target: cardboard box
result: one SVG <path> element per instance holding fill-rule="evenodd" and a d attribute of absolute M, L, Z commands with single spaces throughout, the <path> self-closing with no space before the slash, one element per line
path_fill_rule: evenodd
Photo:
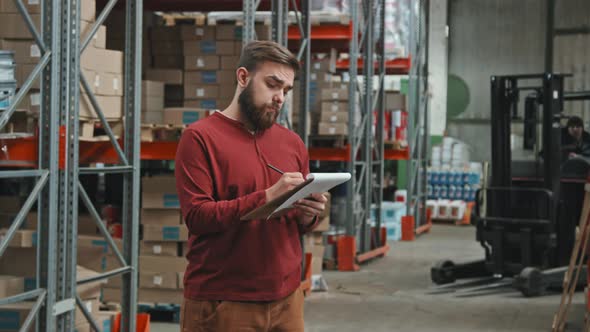
<path fill-rule="evenodd" d="M 0 0 L 0 13 L 19 13 L 19 12 L 14 0 Z M 27 10 L 28 14 L 39 14 L 41 11 L 40 1 L 36 0 L 24 0 L 22 2 Z"/>
<path fill-rule="evenodd" d="M 104 254 L 113 254 L 114 252 L 112 248 L 111 248 L 106 240 L 103 236 L 79 235 L 78 238 L 78 248 L 93 248 L 99 250 Z M 122 254 L 123 248 L 123 241 L 120 239 L 113 239 L 118 248 Z"/>
<path fill-rule="evenodd" d="M 238 26 L 233 24 L 219 24 L 216 26 L 215 37 L 216 40 L 241 40 L 243 31 L 242 26 Z"/>
<path fill-rule="evenodd" d="M 198 100 L 192 99 L 194 100 L 185 100 L 184 103 L 185 108 L 193 108 L 211 110 L 221 109 L 221 101 L 217 99 L 196 99 Z"/>
<path fill-rule="evenodd" d="M 323 87 L 330 88 L 332 84 L 333 79 L 333 75 L 331 73 L 325 72 L 310 72 L 310 81 L 315 82 L 321 87 Z"/>
<path fill-rule="evenodd" d="M 344 89 L 335 88 L 332 88 L 328 89 L 323 89 L 321 93 L 321 99 L 324 100 L 336 100 L 347 101 L 349 96 L 348 95 L 348 90 Z"/>
<path fill-rule="evenodd" d="M 317 245 L 317 244 L 313 246 L 311 251 L 312 255 L 311 267 L 312 275 L 315 275 L 322 274 L 323 259 L 325 248 L 323 245 Z"/>
<path fill-rule="evenodd" d="M 235 70 L 238 68 L 239 60 L 240 60 L 239 56 L 221 56 L 220 59 L 220 68 L 223 70 Z"/>
<path fill-rule="evenodd" d="M 166 84 L 165 87 L 165 103 L 169 102 L 170 101 L 180 101 L 184 100 L 184 89 L 182 85 L 170 85 Z"/>
<path fill-rule="evenodd" d="M 17 230 L 14 234 L 9 244 L 10 247 L 21 248 L 32 248 L 37 246 L 37 231 L 33 230 Z M 8 229 L 0 230 L 0 240 L 4 239 Z"/>
<path fill-rule="evenodd" d="M 145 225 L 169 225 L 174 226 L 182 224 L 182 219 L 181 214 L 179 210 L 161 209 L 142 209 L 140 219 L 141 223 Z"/>
<path fill-rule="evenodd" d="M 92 299 L 99 298 L 101 290 L 103 284 L 106 284 L 106 280 L 100 280 L 98 281 L 92 282 L 77 286 L 77 292 L 81 299 Z M 78 265 L 76 269 L 76 280 L 81 280 L 85 279 L 99 275 L 99 273 L 95 271 L 88 269 Z"/>
<path fill-rule="evenodd" d="M 98 96 L 97 94 L 96 98 L 106 119 L 109 120 L 117 120 L 121 119 L 123 112 L 123 98 L 120 96 Z M 98 119 L 98 116 L 96 114 L 88 96 L 84 94 L 80 94 L 79 115 L 81 119 Z"/>
<path fill-rule="evenodd" d="M 236 92 L 235 86 L 231 85 L 233 86 L 227 86 L 220 87 L 219 92 L 219 96 L 218 94 L 219 99 L 226 100 L 232 100 Z"/>
<path fill-rule="evenodd" d="M 164 95 L 164 84 L 163 82 L 155 81 L 144 80 L 143 82 L 142 80 L 142 95 L 148 96 L 159 97 L 159 96 L 163 97 Z"/>
<path fill-rule="evenodd" d="M 215 35 L 216 31 L 216 26 L 192 26 L 186 25 L 180 27 L 181 40 L 212 40 L 216 39 Z"/>
<path fill-rule="evenodd" d="M 0 212 L 5 213 L 17 213 L 21 210 L 22 205 L 18 196 L 0 196 Z"/>
<path fill-rule="evenodd" d="M 16 303 L 4 305 L 0 305 L 0 317 L 3 317 L 0 321 L 0 331 L 9 331 L 7 332 L 19 331 L 21 326 L 22 326 L 34 304 L 34 302 L 20 302 Z M 34 331 L 34 322 L 30 325 L 32 326 L 31 331 Z"/>
<path fill-rule="evenodd" d="M 178 289 L 178 277 L 177 272 L 147 272 L 141 271 L 139 277 L 139 287 L 144 288 Z"/>
<path fill-rule="evenodd" d="M 220 90 L 217 85 L 188 85 L 184 84 L 184 99 L 217 99 L 219 96 Z"/>
<path fill-rule="evenodd" d="M 173 39 L 169 39 L 165 40 L 152 40 L 150 47 L 151 51 L 151 55 L 160 56 L 160 55 L 183 56 L 183 44 L 181 40 Z"/>
<path fill-rule="evenodd" d="M 166 84 L 179 85 L 183 85 L 183 71 L 178 69 L 147 69 L 145 72 L 145 79 L 151 81 L 158 81 L 163 82 Z"/>
<path fill-rule="evenodd" d="M 188 242 L 184 242 L 180 244 L 181 248 L 181 255 L 179 256 L 185 257 L 188 253 L 189 249 Z"/>
<path fill-rule="evenodd" d="M 183 56 L 175 55 L 160 55 L 158 56 L 153 56 L 153 66 L 157 68 L 182 69 L 185 65 L 185 60 Z"/>
<path fill-rule="evenodd" d="M 83 21 L 92 22 L 95 20 L 96 12 L 96 4 L 95 0 L 82 0 L 79 2 L 80 6 L 80 19 Z"/>
<path fill-rule="evenodd" d="M 163 176 L 145 177 L 142 178 L 142 207 L 145 208 L 168 209 L 179 209 L 180 207 L 179 201 L 176 189 L 176 181 L 174 176 Z"/>
<path fill-rule="evenodd" d="M 155 41 L 163 41 L 176 40 L 180 40 L 181 35 L 180 30 L 181 32 L 180 26 L 152 26 L 149 32 L 150 40 Z"/>
<path fill-rule="evenodd" d="M 390 110 L 404 110 L 407 108 L 406 105 L 406 96 L 403 94 L 397 92 L 393 92 L 387 91 L 385 94 L 384 105 L 385 103 L 385 109 Z"/>
<path fill-rule="evenodd" d="M 348 124 L 340 123 L 330 123 L 320 122 L 318 125 L 318 131 L 319 135 L 348 135 Z"/>
<path fill-rule="evenodd" d="M 114 50 L 100 49 L 92 47 L 88 47 L 82 54 L 80 60 L 81 64 L 81 68 L 90 70 L 100 74 L 101 73 L 123 74 L 123 65 L 124 61 L 123 52 Z"/>
<path fill-rule="evenodd" d="M 328 215 L 326 216 L 320 217 L 320 219 L 319 223 L 313 230 L 313 232 L 321 232 L 328 231 L 330 227 L 330 216 Z"/>
<path fill-rule="evenodd" d="M 166 108 L 164 111 L 164 124 L 183 125 L 187 125 L 206 117 L 210 112 L 206 109 L 192 108 L 185 107 L 181 108 Z"/>
<path fill-rule="evenodd" d="M 200 56 L 184 56 L 184 69 L 189 70 L 216 70 L 220 69 L 220 57 L 215 55 L 204 55 Z"/>
<path fill-rule="evenodd" d="M 178 242 L 154 242 L 140 241 L 140 255 L 168 256 L 174 257 L 178 257 Z"/>
<path fill-rule="evenodd" d="M 95 75 L 95 86 L 97 95 L 110 96 L 123 96 L 123 87 L 122 89 L 123 82 L 123 78 L 122 74 L 102 73 Z"/>
<path fill-rule="evenodd" d="M 17 86 L 20 87 L 26 81 L 33 71 L 36 65 L 32 64 L 21 64 L 16 66 L 15 77 L 15 78 L 17 82 Z M 41 75 L 39 75 L 34 81 L 32 85 L 31 86 L 32 89 L 40 89 L 40 79 Z"/>
<path fill-rule="evenodd" d="M 321 115 L 320 120 L 321 122 L 332 123 L 348 123 L 349 117 L 349 116 L 348 112 L 322 112 Z"/>
<path fill-rule="evenodd" d="M 321 113 L 338 112 L 344 112 L 348 113 L 348 105 L 350 105 L 346 102 L 334 101 L 329 101 L 327 102 L 322 102 L 321 105 Z"/>
<path fill-rule="evenodd" d="M 173 242 L 188 241 L 188 228 L 184 225 L 168 226 L 150 225 L 143 225 L 143 241 L 171 241 Z"/>
<path fill-rule="evenodd" d="M 141 109 L 142 113 L 147 112 L 157 112 L 161 114 L 162 114 L 164 107 L 165 103 L 164 96 L 157 96 L 155 97 L 142 95 L 141 105 Z M 157 122 L 155 123 L 161 122 L 161 120 Z M 162 117 L 162 115 L 159 116 Z"/>
<path fill-rule="evenodd" d="M 181 305 L 183 298 L 183 290 L 161 289 L 156 289 L 140 288 L 138 291 L 138 301 L 141 302 L 161 303 L 165 303 L 176 304 Z M 103 288 L 103 301 L 108 302 L 112 302 L 119 303 L 121 299 L 121 292 L 120 288 Z"/>
<path fill-rule="evenodd" d="M 24 290 L 24 278 L 15 276 L 4 275 L 0 275 L 0 298 L 4 298 L 22 293 Z"/>
<path fill-rule="evenodd" d="M 15 39 L 32 39 L 32 36 L 25 22 L 20 14 L 10 13 L 12 14 L 6 14 L 2 13 L 0 16 L 0 38 Z M 39 31 L 40 25 L 40 15 L 36 14 L 32 14 L 31 17 L 37 30 Z"/>
<path fill-rule="evenodd" d="M 185 40 L 183 42 L 182 49 L 184 56 L 197 55 L 235 55 L 235 45 L 233 41 L 225 41 L 205 40 L 195 41 Z"/>
<path fill-rule="evenodd" d="M 14 59 L 17 66 L 20 64 L 35 64 L 39 62 L 41 54 L 40 50 L 36 43 L 32 40 L 5 40 L 0 40 L 0 49 L 5 50 L 14 51 Z"/>
<path fill-rule="evenodd" d="M 189 85 L 216 84 L 224 87 L 231 86 L 235 87 L 236 83 L 236 72 L 233 70 L 229 70 L 225 71 L 184 71 L 184 84 Z"/>
<path fill-rule="evenodd" d="M 98 49 L 106 49 L 107 43 L 107 36 L 106 38 L 107 33 L 106 26 L 101 25 L 94 36 L 93 36 L 91 41 L 88 46 L 88 47 L 92 46 Z M 90 31 L 94 23 L 83 22 L 80 23 L 81 36 L 81 40 L 84 40 Z"/>
<path fill-rule="evenodd" d="M 255 29 L 256 35 L 258 40 L 272 40 L 272 28 L 270 24 L 255 24 Z"/>
<path fill-rule="evenodd" d="M 184 289 L 184 272 L 177 272 L 178 286 L 179 289 Z"/>
<path fill-rule="evenodd" d="M 148 123 L 159 124 L 163 123 L 163 109 L 159 111 L 143 111 L 142 109 L 141 118 L 141 122 L 144 123 Z"/>
<path fill-rule="evenodd" d="M 140 273 L 147 272 L 160 272 L 164 271 L 169 272 L 184 272 L 188 263 L 185 257 L 180 257 L 154 256 L 143 256 L 139 255 L 139 261 Z"/>

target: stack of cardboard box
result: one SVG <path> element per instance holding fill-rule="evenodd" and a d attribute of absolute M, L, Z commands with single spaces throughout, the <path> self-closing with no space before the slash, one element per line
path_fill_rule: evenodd
<path fill-rule="evenodd" d="M 349 92 L 346 84 L 342 84 L 340 87 L 326 88 L 321 91 L 321 99 L 320 120 L 318 124 L 318 135 L 348 135 L 348 125 L 349 121 L 348 106 Z"/>
<path fill-rule="evenodd" d="M 142 97 L 141 101 L 142 123 L 162 123 L 163 119 L 164 101 L 164 83 L 157 81 L 142 81 Z"/>
<path fill-rule="evenodd" d="M 139 255 L 139 301 L 153 303 L 172 303 L 179 304 L 182 299 L 182 280 L 187 263 L 186 259 L 181 256 L 183 247 L 188 239 L 188 230 L 182 222 L 174 176 L 156 176 L 142 179 L 142 199 L 141 222 L 144 236 L 140 242 Z M 120 298 L 120 285 L 109 282 L 109 289 L 105 288 L 103 295 L 106 301 L 118 302 Z"/>
<path fill-rule="evenodd" d="M 196 34 L 184 34 L 182 44 L 184 56 L 184 106 L 205 109 L 218 109 L 228 106 L 233 95 L 235 84 L 235 73 L 242 44 L 235 37 L 235 31 L 242 28 L 232 25 L 219 25 L 217 26 L 205 26 L 193 29 L 203 29 L 204 33 L 200 36 Z"/>
<path fill-rule="evenodd" d="M 82 285 L 77 287 L 77 294 L 80 298 L 83 304 L 94 320 L 102 331 L 111 331 L 115 317 L 119 313 L 110 311 L 108 312 L 99 310 L 99 301 L 101 289 L 99 281 Z M 0 331 L 18 331 L 36 302 L 29 301 L 5 305 L 0 306 L 0 315 L 6 319 L 0 320 Z M 24 278 L 5 275 L 0 276 L 0 297 L 2 298 L 19 294 L 27 289 Z M 90 324 L 85 317 L 79 307 L 76 307 L 75 318 L 74 322 L 75 330 L 81 332 L 92 331 Z M 81 267 L 77 267 L 77 279 L 79 280 L 94 276 L 98 273 Z M 34 321 L 31 326 L 35 326 Z"/>
<path fill-rule="evenodd" d="M 323 214 L 319 216 L 320 220 L 318 226 L 310 233 L 306 234 L 304 237 L 304 249 L 306 253 L 312 253 L 311 266 L 311 283 L 312 281 L 311 290 L 326 290 L 327 287 L 322 275 L 324 254 L 325 250 L 323 233 L 330 229 L 330 220 L 331 198 L 330 194 L 326 193 L 328 200 Z"/>

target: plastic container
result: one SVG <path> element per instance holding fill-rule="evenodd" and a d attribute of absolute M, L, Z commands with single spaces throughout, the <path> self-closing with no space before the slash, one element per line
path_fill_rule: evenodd
<path fill-rule="evenodd" d="M 428 211 L 430 211 L 431 218 L 437 218 L 438 214 L 438 208 L 437 210 L 438 205 L 438 201 L 436 200 L 427 200 L 426 205 L 427 212 Z"/>
<path fill-rule="evenodd" d="M 8 51 L 0 50 L 0 81 L 15 81 L 15 73 L 14 52 L 12 51 Z"/>
<path fill-rule="evenodd" d="M 437 206 L 437 213 L 436 211 L 437 218 L 442 219 L 447 219 L 450 217 L 451 209 L 451 201 L 444 199 L 446 200 L 439 200 Z"/>
<path fill-rule="evenodd" d="M 440 187 L 439 198 L 442 199 L 448 199 L 448 186 L 446 185 L 441 185 Z"/>
<path fill-rule="evenodd" d="M 10 105 L 15 96 L 16 86 L 16 81 L 12 80 L 14 81 L 0 81 L 0 110 L 6 110 Z"/>
<path fill-rule="evenodd" d="M 398 202 L 406 203 L 407 199 L 407 190 L 397 190 L 394 195 L 394 199 L 397 203 Z"/>
<path fill-rule="evenodd" d="M 450 202 L 450 218 L 454 220 L 459 220 L 463 219 L 463 216 L 465 212 L 466 207 L 466 203 L 463 201 L 457 200 Z"/>

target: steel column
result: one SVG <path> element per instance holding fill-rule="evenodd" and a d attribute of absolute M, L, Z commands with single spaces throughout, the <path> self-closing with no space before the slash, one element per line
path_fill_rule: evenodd
<path fill-rule="evenodd" d="M 124 95 L 124 118 L 125 122 L 124 145 L 126 158 L 133 166 L 133 171 L 123 174 L 123 205 L 122 209 L 123 235 L 123 249 L 126 262 L 132 268 L 130 272 L 123 275 L 122 292 L 122 331 L 136 331 L 138 273 L 137 269 L 138 263 L 139 223 L 139 192 L 140 170 L 140 114 L 141 90 L 142 30 L 143 0 L 126 0 L 126 8 L 125 61 L 124 68 L 125 72 Z"/>

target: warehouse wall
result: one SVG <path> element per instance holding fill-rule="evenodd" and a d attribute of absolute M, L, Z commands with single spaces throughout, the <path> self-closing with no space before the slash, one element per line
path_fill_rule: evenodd
<path fill-rule="evenodd" d="M 472 146 L 471 155 L 474 160 L 489 160 L 491 156 L 490 120 L 490 76 L 494 75 L 543 72 L 544 71 L 546 0 L 449 0 L 449 74 L 465 82 L 468 90 L 469 102 L 464 112 L 455 115 L 462 110 L 450 107 L 447 111 L 449 118 L 447 128 L 448 134 L 466 141 Z M 554 43 L 554 71 L 575 73 L 574 79 L 566 80 L 566 90 L 590 90 L 590 35 L 581 35 L 556 36 Z M 578 27 L 590 24 L 590 0 L 556 1 L 555 28 L 565 28 Z M 590 128 L 590 102 L 567 104 L 565 111 L 583 116 L 586 123 L 586 128 Z M 453 94 L 459 93 L 449 81 L 449 99 L 453 99 Z"/>
<path fill-rule="evenodd" d="M 489 160 L 491 146 L 489 121 L 490 117 L 490 75 L 533 73 L 542 71 L 544 66 L 544 42 L 545 0 L 449 0 L 449 75 L 454 75 L 465 82 L 468 88 L 469 102 L 465 111 L 458 116 L 461 120 L 448 119 L 448 134 L 468 142 L 472 146 L 471 155 L 473 160 Z M 448 109 L 448 114 L 453 115 L 461 110 Z M 449 86 L 449 99 L 453 93 L 462 93 L 452 90 Z"/>
<path fill-rule="evenodd" d="M 573 35 L 558 35 L 554 41 L 554 70 L 561 72 L 575 74 L 572 78 L 566 79 L 565 84 L 565 91 L 573 91 L 590 90 L 590 34 L 575 34 Z M 556 9 L 556 28 L 570 28 L 586 26 L 590 27 L 590 2 L 587 0 L 570 0 L 566 1 L 558 1 L 558 5 Z M 569 102 L 564 105 L 565 111 L 570 114 L 578 115 L 584 119 L 586 130 L 590 130 L 590 101 L 578 101 L 574 102 Z"/>

